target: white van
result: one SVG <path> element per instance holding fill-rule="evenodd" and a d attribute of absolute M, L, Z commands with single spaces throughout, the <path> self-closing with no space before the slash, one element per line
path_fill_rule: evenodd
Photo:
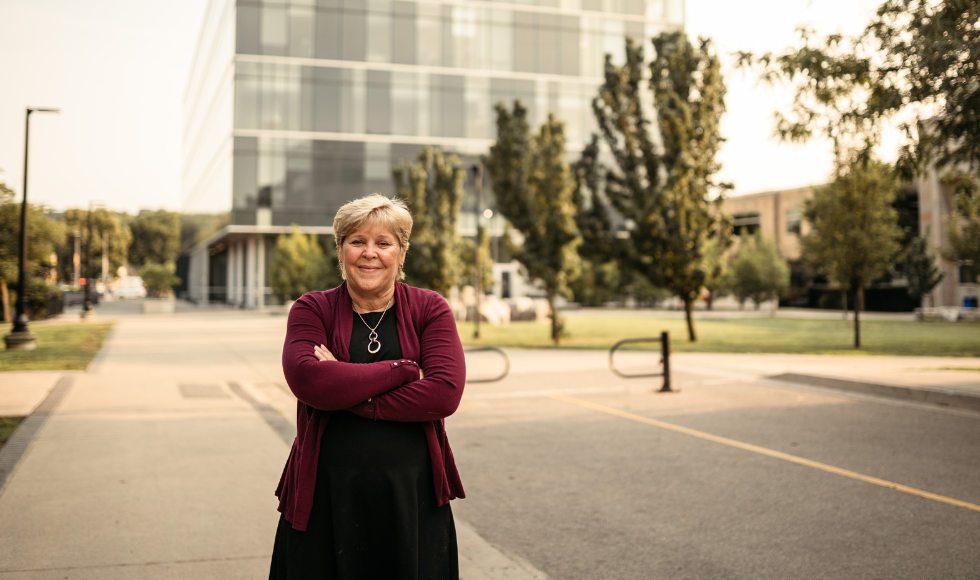
<path fill-rule="evenodd" d="M 123 276 L 119 282 L 118 286 L 110 292 L 113 297 L 119 299 L 146 298 L 147 292 L 143 280 L 140 276 Z"/>

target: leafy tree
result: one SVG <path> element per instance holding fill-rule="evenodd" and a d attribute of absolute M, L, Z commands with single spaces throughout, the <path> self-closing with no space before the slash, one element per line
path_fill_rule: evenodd
<path fill-rule="evenodd" d="M 897 260 L 901 248 L 899 242 L 903 234 L 897 224 L 897 214 L 892 205 L 896 187 L 895 173 L 892 167 L 869 157 L 866 152 L 852 155 L 846 165 L 838 166 L 834 180 L 830 184 L 816 190 L 812 199 L 806 201 L 804 214 L 811 227 L 810 233 L 800 239 L 804 258 L 814 269 L 840 284 L 843 289 L 854 293 L 855 327 L 854 348 L 860 348 L 860 311 L 863 306 L 863 293 L 865 288 L 888 271 Z"/>
<path fill-rule="evenodd" d="M 131 221 L 132 240 L 129 250 L 129 262 L 138 265 L 148 262 L 160 264 L 175 260 L 180 250 L 181 231 L 180 216 L 177 212 L 163 210 L 153 211 L 143 210 Z"/>
<path fill-rule="evenodd" d="M 631 293 L 635 275 L 628 270 L 624 272 L 619 263 L 622 243 L 616 236 L 611 218 L 605 204 L 605 199 L 598 194 L 603 182 L 602 167 L 598 160 L 599 153 L 598 140 L 595 137 L 572 167 L 576 183 L 573 192 L 573 203 L 576 208 L 575 221 L 583 241 L 577 248 L 581 259 L 580 274 L 570 284 L 575 300 L 585 305 L 596 306 L 614 300 L 624 298 L 626 294 Z"/>
<path fill-rule="evenodd" d="M 777 134 L 789 141 L 805 141 L 818 130 L 832 140 L 838 157 L 844 158 L 849 150 L 877 143 L 883 118 L 899 117 L 907 136 L 900 163 L 906 174 L 920 172 L 931 162 L 944 169 L 964 164 L 976 175 L 980 166 L 980 86 L 974 79 L 980 78 L 980 4 L 971 0 L 886 0 L 880 5 L 872 21 L 860 36 L 850 37 L 834 34 L 818 40 L 811 30 L 801 30 L 802 45 L 780 54 L 739 54 L 742 66 L 760 66 L 763 80 L 792 82 L 795 95 L 789 114 L 777 114 Z"/>
<path fill-rule="evenodd" d="M 704 251 L 705 270 L 713 274 L 706 279 L 704 287 L 708 292 L 706 303 L 708 309 L 711 310 L 714 299 L 722 298 L 732 293 L 732 278 L 729 272 L 729 264 L 725 257 L 726 249 L 721 247 L 719 238 L 715 237 L 706 240 Z"/>
<path fill-rule="evenodd" d="M 577 249 L 580 239 L 574 219 L 575 209 L 573 201 L 574 179 L 565 158 L 564 125 L 551 114 L 536 134 L 532 136 L 527 119 L 527 110 L 519 101 L 515 101 L 511 112 L 502 102 L 497 104 L 497 141 L 483 161 L 492 181 L 497 208 L 523 239 L 520 246 L 513 249 L 513 254 L 530 276 L 542 282 L 551 312 L 551 338 L 557 346 L 563 333 L 563 324 L 554 305 L 559 295 L 568 295 L 568 282 L 575 277 L 579 264 Z"/>
<path fill-rule="evenodd" d="M 492 266 L 494 262 L 490 246 L 490 238 L 485 227 L 479 229 L 480 243 L 481 275 L 482 288 L 485 293 L 492 289 L 494 283 Z M 474 241 L 463 238 L 459 258 L 462 262 L 460 284 L 465 285 L 470 285 L 476 288 L 475 281 L 475 266 Z M 505 237 L 505 243 L 509 239 Z"/>
<path fill-rule="evenodd" d="M 411 284 L 432 289 L 447 298 L 452 287 L 457 286 L 466 266 L 460 259 L 465 243 L 459 235 L 457 229 L 457 221 L 463 197 L 466 171 L 455 154 L 444 157 L 438 149 L 425 147 L 420 154 L 416 164 L 401 164 L 392 171 L 397 194 L 405 200 L 412 214 L 414 224 L 409 252 L 404 267 L 407 281 Z"/>
<path fill-rule="evenodd" d="M 747 299 L 751 299 L 758 310 L 762 302 L 770 300 L 777 300 L 785 294 L 789 287 L 790 272 L 788 264 L 779 254 L 775 243 L 762 237 L 759 231 L 743 240 L 731 265 L 732 291 L 741 304 Z"/>
<path fill-rule="evenodd" d="M 175 266 L 174 262 L 169 262 L 162 264 L 151 262 L 145 262 L 140 269 L 140 275 L 148 291 L 149 297 L 156 298 L 160 298 L 168 296 L 172 294 L 172 289 L 181 283 L 181 279 L 175 275 Z"/>
<path fill-rule="evenodd" d="M 46 308 L 46 297 L 48 289 L 44 282 L 45 274 L 51 267 L 51 255 L 54 251 L 61 236 L 62 225 L 46 215 L 43 207 L 28 203 L 28 260 L 25 266 L 27 277 L 27 300 L 29 309 L 34 313 L 40 312 L 42 308 Z M 21 227 L 21 203 L 15 201 L 13 191 L 4 183 L 0 181 L 0 300 L 2 304 L 3 321 L 12 321 L 12 306 L 16 299 L 15 289 L 18 283 Z"/>
<path fill-rule="evenodd" d="M 206 239 L 228 225 L 230 218 L 230 212 L 210 214 L 202 213 L 194 214 L 180 213 L 180 247 L 182 251 L 187 250 Z"/>
<path fill-rule="evenodd" d="M 574 300 L 579 303 L 586 306 L 599 306 L 622 298 L 627 289 L 624 286 L 624 278 L 616 262 L 609 260 L 602 261 L 581 257 L 579 275 L 568 283 Z"/>
<path fill-rule="evenodd" d="M 976 180 L 971 176 L 962 172 L 952 172 L 943 179 L 944 184 L 953 192 L 957 210 L 946 218 L 947 239 L 951 247 L 943 253 L 946 259 L 955 263 L 961 262 L 970 267 L 974 277 L 980 274 L 980 194 Z"/>
<path fill-rule="evenodd" d="M 125 226 L 119 214 L 100 208 L 92 210 L 92 241 L 91 246 L 92 268 L 99 271 L 103 253 L 103 235 L 106 242 L 109 274 L 114 275 L 118 268 L 129 263 L 129 249 L 132 237 L 129 227 Z M 68 251 L 62 253 L 70 256 L 74 251 L 74 240 L 77 232 L 80 241 L 81 265 L 85 264 L 84 253 L 89 243 L 88 215 L 90 210 L 78 209 L 70 209 L 65 212 L 62 221 L 64 225 L 63 247 Z M 70 274 L 70 262 L 65 262 L 63 271 L 67 279 Z"/>
<path fill-rule="evenodd" d="M 328 288 L 340 284 L 340 273 L 334 269 L 332 260 L 327 259 L 323 249 L 318 242 L 316 236 L 301 234 L 297 225 L 293 224 L 291 234 L 278 236 L 269 276 L 270 284 L 274 292 L 285 300 L 297 299 L 307 292 Z"/>
<path fill-rule="evenodd" d="M 597 136 L 586 148 L 577 174 L 588 193 L 579 194 L 584 206 L 595 214 L 583 234 L 587 244 L 598 243 L 611 248 L 624 268 L 642 276 L 653 286 L 668 289 L 685 303 L 689 339 L 694 342 L 693 305 L 705 287 L 721 275 L 721 268 L 707 269 L 705 258 L 707 240 L 717 238 L 717 248 L 723 250 L 730 244 L 730 223 L 721 210 L 723 191 L 731 186 L 714 182 L 713 175 L 721 168 L 715 157 L 723 140 L 718 126 L 724 110 L 725 88 L 718 59 L 706 38 L 694 47 L 683 32 L 663 33 L 652 40 L 655 56 L 649 67 L 655 124 L 650 119 L 651 104 L 645 103 L 643 49 L 626 39 L 626 63 L 619 68 L 606 56 L 605 81 L 592 105 L 600 129 L 614 160 L 614 170 L 600 171 Z M 622 219 L 625 228 L 613 233 L 613 218 L 605 214 L 607 201 Z"/>
<path fill-rule="evenodd" d="M 944 276 L 937 264 L 935 255 L 929 251 L 928 242 L 928 236 L 915 236 L 906 247 L 904 255 L 903 271 L 908 281 L 907 293 L 917 303 L 921 304 L 922 298 L 936 287 Z"/>

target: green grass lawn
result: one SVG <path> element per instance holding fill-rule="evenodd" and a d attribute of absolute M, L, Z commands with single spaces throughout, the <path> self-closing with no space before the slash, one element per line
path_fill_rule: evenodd
<path fill-rule="evenodd" d="M 19 425 L 26 417 L 0 417 L 0 449 L 7 442 Z"/>
<path fill-rule="evenodd" d="M 806 354 L 868 354 L 918 356 L 980 356 L 980 324 L 963 322 L 865 321 L 861 322 L 862 350 L 853 350 L 853 321 L 770 318 L 739 318 L 727 320 L 694 320 L 698 339 L 695 343 L 688 342 L 685 321 L 678 319 L 661 319 L 644 316 L 633 317 L 615 316 L 574 316 L 564 318 L 568 336 L 562 340 L 561 347 L 607 349 L 617 341 L 625 338 L 658 336 L 662 330 L 670 333 L 672 350 L 676 352 L 771 353 Z M 464 346 L 482 345 L 518 347 L 550 347 L 550 323 L 519 322 L 501 326 L 481 325 L 483 339 L 473 340 L 473 323 L 457 323 Z M 659 344 L 649 344 L 649 349 L 659 349 Z"/>
<path fill-rule="evenodd" d="M 37 347 L 32 350 L 7 350 L 0 346 L 0 371 L 29 370 L 84 370 L 98 351 L 112 327 L 112 323 L 100 322 L 96 323 L 62 324 L 32 324 L 29 329 L 37 335 Z M 11 329 L 11 324 L 0 324 L 0 336 L 8 334 Z"/>

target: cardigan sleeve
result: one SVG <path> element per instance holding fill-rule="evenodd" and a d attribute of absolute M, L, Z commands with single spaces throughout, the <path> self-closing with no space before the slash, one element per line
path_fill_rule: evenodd
<path fill-rule="evenodd" d="M 465 360 L 454 317 L 446 301 L 440 297 L 429 301 L 425 321 L 420 336 L 420 355 L 424 378 L 416 380 L 362 402 L 348 410 L 363 417 L 379 420 L 418 422 L 444 419 L 455 412 L 461 400 L 465 382 Z"/>
<path fill-rule="evenodd" d="M 293 305 L 288 316 L 287 329 L 282 358 L 284 376 L 290 389 L 298 400 L 314 408 L 326 411 L 347 409 L 378 395 L 419 379 L 419 368 L 417 363 L 408 359 L 362 364 L 334 361 L 318 361 L 314 354 L 314 346 L 328 343 L 324 325 L 332 323 L 321 309 L 321 305 L 307 294 Z"/>

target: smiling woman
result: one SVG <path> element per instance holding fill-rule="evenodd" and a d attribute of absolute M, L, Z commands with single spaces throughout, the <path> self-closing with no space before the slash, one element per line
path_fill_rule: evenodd
<path fill-rule="evenodd" d="M 344 204 L 334 219 L 334 233 L 344 284 L 329 291 L 305 293 L 290 309 L 283 355 L 284 376 L 298 400 L 297 434 L 278 489 L 281 516 L 275 539 L 270 578 L 301 578 L 386 579 L 409 578 L 458 579 L 456 536 L 449 500 L 464 496 L 442 421 L 455 411 L 462 396 L 465 371 L 462 349 L 453 317 L 445 300 L 435 292 L 401 284 L 413 221 L 404 203 L 376 194 Z"/>
<path fill-rule="evenodd" d="M 392 200 L 380 195 L 372 195 L 343 206 L 338 212 L 334 222 L 334 229 L 340 268 L 357 312 L 370 312 L 380 310 L 388 304 L 393 296 L 396 279 L 404 279 L 403 265 L 407 253 L 412 225 L 411 215 L 401 200 Z"/>

